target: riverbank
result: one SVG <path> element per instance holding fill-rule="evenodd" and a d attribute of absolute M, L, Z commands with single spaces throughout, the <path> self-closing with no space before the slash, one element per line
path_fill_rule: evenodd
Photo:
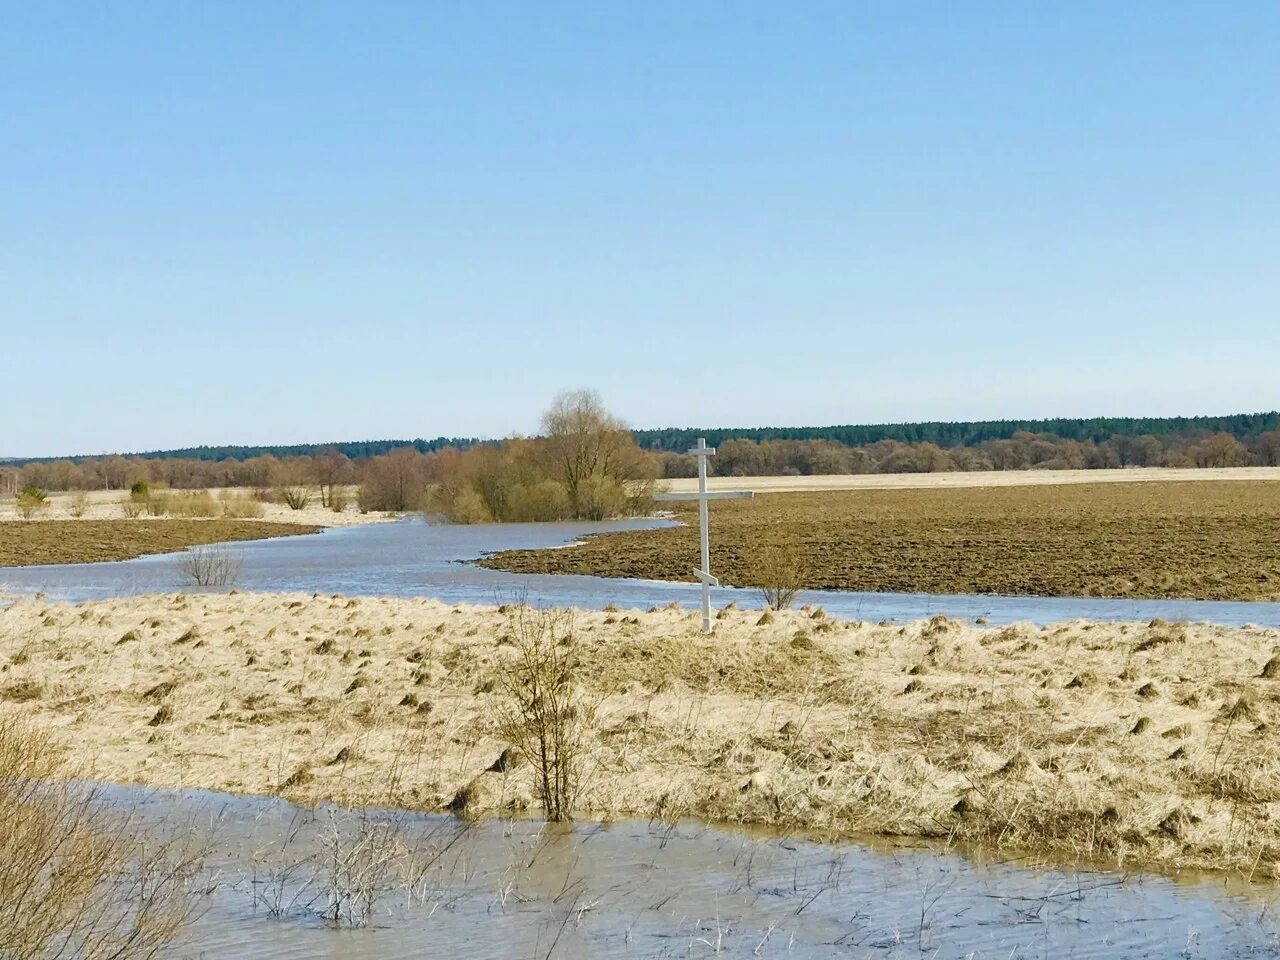
<path fill-rule="evenodd" d="M 586 689 L 602 702 L 590 735 L 582 815 L 601 819 L 694 817 L 822 832 L 957 840 L 1058 858 L 1088 857 L 1126 866 L 1203 867 L 1268 878 L 1280 873 L 1280 741 L 1272 727 L 1280 683 L 1280 631 L 1200 625 L 1067 623 L 1049 627 L 984 628 L 939 618 L 903 627 L 833 620 L 816 611 L 783 613 L 762 624 L 760 612 L 725 611 L 712 638 L 701 635 L 692 611 L 667 610 L 574 613 Z M 498 761 L 508 745 L 497 737 L 498 681 L 511 654 L 512 610 L 412 600 L 241 594 L 152 596 L 70 605 L 22 599 L 0 614 L 0 709 L 28 714 L 57 731 L 83 775 L 114 782 L 282 795 L 305 804 L 322 799 L 437 811 L 464 794 L 468 814 L 532 807 L 529 766 Z"/>
<path fill-rule="evenodd" d="M 749 500 L 717 502 L 712 509 L 712 569 L 726 586 L 761 585 L 773 569 L 806 588 L 873 592 L 1026 596 L 1280 600 L 1280 481 L 1255 479 L 1247 482 L 1193 480 L 944 489 L 887 489 L 770 493 Z M 507 550 L 483 557 L 481 566 L 519 573 L 583 574 L 610 577 L 687 580 L 698 556 L 696 511 L 679 502 L 673 511 L 682 526 L 591 537 L 562 550 Z"/>

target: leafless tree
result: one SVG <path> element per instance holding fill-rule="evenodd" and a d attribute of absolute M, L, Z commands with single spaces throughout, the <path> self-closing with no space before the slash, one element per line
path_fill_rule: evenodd
<path fill-rule="evenodd" d="M 646 468 L 650 466 L 626 424 L 605 409 L 598 393 L 590 390 L 575 390 L 558 394 L 542 417 L 543 451 L 549 475 L 563 484 L 571 502 L 582 515 L 595 514 L 603 483 L 612 485 L 622 492 L 628 482 L 646 479 Z"/>
<path fill-rule="evenodd" d="M 352 468 L 350 459 L 335 448 L 330 447 L 318 451 L 312 459 L 312 472 L 320 490 L 322 506 L 331 507 L 334 487 L 341 484 L 349 483 L 352 475 Z"/>
<path fill-rule="evenodd" d="M 421 503 L 426 483 L 426 467 L 423 455 L 412 447 L 402 447 L 370 460 L 366 466 L 364 480 L 359 493 L 359 502 L 362 510 L 405 511 L 417 509 Z"/>

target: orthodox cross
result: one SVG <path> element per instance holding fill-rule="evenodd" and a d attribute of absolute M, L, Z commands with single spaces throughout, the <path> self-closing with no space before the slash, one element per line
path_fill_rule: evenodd
<path fill-rule="evenodd" d="M 701 556 L 701 568 L 695 568 L 693 572 L 702 585 L 702 613 L 703 629 L 705 633 L 712 633 L 710 590 L 712 586 L 720 587 L 720 582 L 710 573 L 709 556 L 708 500 L 747 499 L 754 497 L 752 492 L 709 492 L 707 488 L 707 458 L 717 453 L 714 447 L 708 447 L 704 438 L 698 438 L 697 446 L 687 451 L 698 458 L 698 489 L 696 493 L 688 494 L 664 493 L 656 494 L 654 499 L 661 501 L 697 501 L 699 505 L 699 517 Z"/>

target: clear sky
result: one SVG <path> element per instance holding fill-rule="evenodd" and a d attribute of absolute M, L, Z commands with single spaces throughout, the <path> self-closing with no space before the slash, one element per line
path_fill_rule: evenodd
<path fill-rule="evenodd" d="M 45 455 L 178 446 L 528 432 L 556 389 L 589 385 L 634 426 L 800 424 L 1009 417 L 1226 413 L 1280 406 L 1280 3 L 1007 2 L 281 3 L 1 3 L 0 52 L 0 455 Z"/>

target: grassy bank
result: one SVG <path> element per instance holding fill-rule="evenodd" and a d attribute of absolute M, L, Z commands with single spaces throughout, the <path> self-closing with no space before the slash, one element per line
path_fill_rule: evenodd
<path fill-rule="evenodd" d="M 795 610 L 762 624 L 759 612 L 726 611 L 714 637 L 703 637 L 691 612 L 669 609 L 645 613 L 576 613 L 575 636 L 586 690 L 600 702 L 589 729 L 581 811 L 600 818 L 694 816 L 796 829 L 960 840 L 1065 859 L 1082 855 L 1130 865 L 1197 866 L 1274 877 L 1280 869 L 1280 741 L 1273 733 L 1280 687 L 1279 631 L 1201 626 L 1072 623 L 1051 627 L 980 628 L 940 619 L 904 627 L 842 622 Z M 510 612 L 427 601 L 256 595 L 177 595 L 62 605 L 23 600 L 0 614 L 0 710 L 27 714 L 57 732 L 81 767 L 106 780 L 407 807 L 438 810 L 456 800 L 468 814 L 532 806 L 532 768 L 510 758 L 500 731 L 503 678 L 514 658 Z"/>
<path fill-rule="evenodd" d="M 716 503 L 712 510 L 712 568 L 727 585 L 759 585 L 753 563 L 778 548 L 799 553 L 809 587 L 874 591 L 1255 600 L 1280 598 L 1280 482 L 1189 481 L 958 489 L 903 489 L 770 494 L 752 500 Z M 604 535 L 561 550 L 501 552 L 480 562 L 487 567 L 516 571 L 685 580 L 698 559 L 696 513 L 686 508 L 677 512 L 685 527 Z"/>
<path fill-rule="evenodd" d="M 0 523 L 0 567 L 123 560 L 145 555 L 180 551 L 194 545 L 316 533 L 322 527 L 291 523 L 278 523 L 250 520 L 59 520 Z"/>

